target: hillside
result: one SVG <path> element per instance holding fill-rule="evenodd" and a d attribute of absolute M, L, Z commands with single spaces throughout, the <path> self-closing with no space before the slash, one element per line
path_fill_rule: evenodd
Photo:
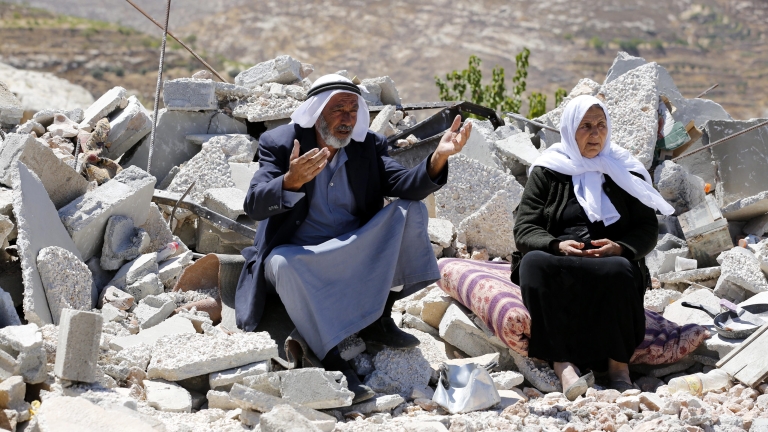
<path fill-rule="evenodd" d="M 351 1 L 247 0 L 202 2 L 178 0 L 173 3 L 171 29 L 189 39 L 206 58 L 233 71 L 284 53 L 316 65 L 316 75 L 345 69 L 362 77 L 389 75 L 396 81 L 404 100 L 413 102 L 437 99 L 434 76 L 465 67 L 470 54 L 481 56 L 487 76 L 494 65 L 506 67 L 508 78 L 514 72 L 514 55 L 525 46 L 531 50 L 528 90 L 543 90 L 549 96 L 548 107 L 552 108 L 554 91 L 560 86 L 568 90 L 583 76 L 601 82 L 617 51 L 623 49 L 666 66 L 685 95 L 691 98 L 715 83 L 721 85 L 707 96 L 722 104 L 737 119 L 768 115 L 768 43 L 764 24 L 768 18 L 768 1 L 701 0 L 698 5 L 685 0 L 658 1 L 606 0 L 587 2 L 481 0 L 470 2 L 450 2 L 443 0 L 403 1 Z M 95 0 L 24 0 L 25 4 L 131 26 L 157 38 L 160 32 L 123 1 L 109 0 L 109 7 Z M 116 49 L 111 51 L 115 62 L 120 61 L 127 73 L 156 68 L 157 50 L 139 49 L 127 58 Z M 164 2 L 137 1 L 159 19 L 164 13 Z M 193 58 L 177 52 L 181 68 L 197 69 Z M 35 65 L 34 53 L 23 54 L 21 48 L 13 54 L 20 62 Z M 90 44 L 82 35 L 66 44 L 84 55 L 80 44 Z M 46 50 L 44 40 L 26 50 Z M 4 59 L 9 49 L 4 42 L 0 52 Z M 145 76 L 151 89 L 153 79 Z"/>

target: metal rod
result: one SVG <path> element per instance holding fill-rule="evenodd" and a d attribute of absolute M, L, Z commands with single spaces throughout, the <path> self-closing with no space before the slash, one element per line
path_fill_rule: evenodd
<path fill-rule="evenodd" d="M 686 157 L 697 153 L 715 146 L 734 138 L 760 128 L 764 126 L 768 126 L 768 121 L 764 122 L 756 125 L 739 132 L 733 134 L 695 150 L 672 159 L 675 162 L 681 159 Z"/>
<path fill-rule="evenodd" d="M 151 132 L 149 151 L 147 166 L 147 172 L 151 175 L 151 165 L 154 147 L 158 117 L 160 92 L 162 83 L 162 77 L 163 73 L 165 52 L 167 39 L 171 0 L 167 0 L 166 9 L 166 14 L 164 30 L 161 45 L 161 49 L 159 62 L 158 75 L 155 94 L 153 122 Z"/>
<path fill-rule="evenodd" d="M 555 132 L 559 134 L 561 132 L 554 128 L 532 120 L 518 114 L 510 112 L 505 113 L 514 119 L 519 120 L 550 131 Z"/>
<path fill-rule="evenodd" d="M 696 98 L 700 98 L 719 86 L 719 83 L 714 84 L 714 85 L 707 89 L 703 92 L 695 97 Z"/>
<path fill-rule="evenodd" d="M 152 200 L 154 203 L 170 206 L 175 205 L 178 201 L 178 208 L 189 210 L 197 216 L 207 220 L 219 227 L 230 230 L 249 238 L 254 238 L 256 234 L 256 230 L 250 227 L 210 210 L 203 206 L 187 200 L 183 200 L 179 201 L 179 195 L 161 190 L 155 190 Z"/>
<path fill-rule="evenodd" d="M 215 69 L 197 54 L 189 47 L 172 33 L 166 30 L 169 36 L 170 36 L 191 54 L 199 61 L 210 71 L 218 78 L 223 82 L 228 84 L 228 81 L 221 76 Z M 137 5 L 130 0 L 125 0 L 130 4 L 142 14 L 151 21 L 157 26 L 161 29 L 164 29 L 162 25 L 155 20 Z"/>
<path fill-rule="evenodd" d="M 174 227 L 172 225 L 173 220 L 175 216 L 175 214 L 180 202 L 186 197 L 195 185 L 196 184 L 196 180 L 194 180 L 186 190 L 176 202 L 172 210 L 169 220 L 169 228 L 172 232 L 174 231 Z"/>

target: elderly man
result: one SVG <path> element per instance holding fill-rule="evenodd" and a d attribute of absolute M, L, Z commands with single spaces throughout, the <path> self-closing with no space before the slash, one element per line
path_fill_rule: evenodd
<path fill-rule="evenodd" d="M 260 220 L 254 245 L 241 251 L 247 260 L 238 283 L 236 298 L 236 324 L 243 330 L 254 331 L 263 313 L 266 292 L 276 291 L 300 334 L 326 369 L 344 371 L 356 402 L 372 397 L 374 393 L 362 384 L 335 347 L 342 340 L 357 332 L 366 342 L 398 348 L 418 346 L 419 340 L 398 328 L 390 316 L 394 301 L 437 281 L 440 276 L 427 233 L 428 214 L 420 201 L 440 188 L 447 181 L 448 157 L 462 150 L 472 129 L 470 123 L 459 130 L 460 120 L 458 115 L 433 153 L 413 169 L 406 169 L 388 155 L 386 138 L 368 130 L 369 113 L 359 87 L 340 75 L 327 75 L 317 80 L 308 92 L 308 98 L 292 116 L 293 122 L 263 134 L 259 145 L 260 167 L 253 177 L 243 208 L 252 219 Z M 401 198 L 385 207 L 384 196 Z"/>

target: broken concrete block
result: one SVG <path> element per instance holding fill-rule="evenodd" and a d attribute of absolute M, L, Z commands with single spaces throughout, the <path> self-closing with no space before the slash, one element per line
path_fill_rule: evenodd
<path fill-rule="evenodd" d="M 35 324 L 22 325 L 6 327 L 0 330 L 0 379 L 7 379 L 14 375 L 21 375 L 25 382 L 31 384 L 42 383 L 46 378 L 46 353 L 43 347 L 43 341 L 41 332 Z"/>
<path fill-rule="evenodd" d="M 89 259 L 102 248 L 103 237 L 109 218 L 114 215 L 130 216 L 135 224 L 140 225 L 146 221 L 148 214 L 150 202 L 154 192 L 155 178 L 137 167 L 130 167 L 123 170 L 110 181 L 89 192 L 73 201 L 59 211 L 60 218 L 85 260 Z"/>
<path fill-rule="evenodd" d="M 150 242 L 146 249 L 147 252 L 157 252 L 166 247 L 170 242 L 174 241 L 174 237 L 160 211 L 155 203 L 151 203 L 149 209 L 146 221 L 139 227 L 148 233 L 150 238 Z"/>
<path fill-rule="evenodd" d="M 136 300 L 140 300 L 150 296 L 162 294 L 164 290 L 164 286 L 156 273 L 151 273 L 142 277 L 135 282 L 134 282 L 124 287 L 125 291 L 135 298 Z"/>
<path fill-rule="evenodd" d="M 100 295 L 97 307 L 100 309 L 107 305 L 111 305 L 116 308 L 124 311 L 130 309 L 133 305 L 135 300 L 133 296 L 121 290 L 114 286 L 106 286 Z"/>
<path fill-rule="evenodd" d="M 493 147 L 496 155 L 501 162 L 501 166 L 509 170 L 512 175 L 517 175 L 524 174 L 527 167 L 532 166 L 534 162 L 541 154 L 539 150 L 533 145 L 530 134 L 523 132 L 519 132 L 494 142 Z M 520 167 L 520 166 L 522 166 L 522 173 Z"/>
<path fill-rule="evenodd" d="M 218 188 L 208 189 L 204 194 L 203 205 L 211 210 L 224 216 L 235 221 L 240 216 L 245 214 L 244 209 L 244 205 L 246 193 L 236 188 Z"/>
<path fill-rule="evenodd" d="M 313 432 L 320 432 L 321 430 L 308 419 L 302 415 L 289 405 L 276 405 L 273 409 L 259 417 L 259 427 L 262 432 L 304 431 Z"/>
<path fill-rule="evenodd" d="M 366 350 L 366 345 L 364 341 L 360 338 L 355 335 L 351 335 L 338 344 L 337 348 L 342 359 L 349 361 L 356 357 L 362 353 Z"/>
<path fill-rule="evenodd" d="M 178 316 L 174 316 L 157 325 L 142 331 L 135 335 L 116 337 L 110 340 L 110 348 L 118 351 L 144 344 L 152 348 L 158 340 L 165 336 L 171 336 L 181 334 L 196 334 L 196 330 L 190 320 Z"/>
<path fill-rule="evenodd" d="M 213 80 L 185 78 L 164 81 L 163 87 L 163 100 L 165 108 L 169 110 L 194 111 L 214 110 L 218 109 L 218 103 L 215 96 L 215 84 Z"/>
<path fill-rule="evenodd" d="M 489 254 L 493 256 L 507 257 L 516 251 L 513 231 L 514 223 L 513 213 L 520 202 L 522 195 L 522 188 L 510 190 L 503 190 L 496 192 L 491 199 L 475 212 L 461 222 L 458 229 L 458 240 L 470 247 L 486 249 Z"/>
<path fill-rule="evenodd" d="M 58 158 L 51 149 L 39 142 L 30 135 L 8 134 L 3 144 L 0 148 L 0 183 L 13 187 L 18 174 L 17 161 L 23 162 L 29 170 L 35 173 L 42 183 L 48 195 L 58 210 L 86 192 L 88 188 L 88 182 L 69 165 Z"/>
<path fill-rule="evenodd" d="M 389 76 L 383 76 L 381 77 L 363 79 L 361 85 L 368 87 L 369 86 L 377 86 L 380 90 L 379 100 L 386 105 L 402 105 L 402 101 L 394 82 Z"/>
<path fill-rule="evenodd" d="M 208 408 L 211 409 L 234 410 L 239 408 L 238 403 L 231 399 L 227 391 L 209 390 L 206 395 L 206 399 L 208 400 Z"/>
<path fill-rule="evenodd" d="M 258 333 L 238 333 L 223 337 L 213 337 L 197 334 L 178 334 L 161 338 L 153 348 L 152 359 L 148 368 L 148 378 L 161 378 L 173 381 L 177 381 L 268 359 L 277 356 L 277 345 L 265 331 Z"/>
<path fill-rule="evenodd" d="M 719 300 L 712 292 L 707 289 L 699 289 L 683 297 L 666 307 L 663 317 L 680 325 L 693 323 L 705 326 L 712 326 L 712 317 L 700 310 L 683 307 L 681 302 L 700 303 L 714 310 L 720 310 Z"/>
<path fill-rule="evenodd" d="M 420 316 L 423 321 L 434 328 L 439 328 L 440 322 L 449 306 L 453 303 L 453 299 L 441 290 L 433 290 L 422 299 L 422 308 Z"/>
<path fill-rule="evenodd" d="M 13 209 L 17 223 L 19 234 L 17 241 L 24 283 L 24 313 L 27 320 L 41 326 L 53 322 L 46 295 L 45 289 L 38 270 L 37 259 L 39 253 L 44 247 L 57 246 L 67 250 L 80 260 L 80 253 L 60 221 L 54 205 L 48 198 L 42 183 L 35 175 L 31 173 L 23 163 L 18 162 L 19 184 L 14 194 L 14 202 Z"/>
<path fill-rule="evenodd" d="M 21 325 L 20 319 L 15 309 L 13 300 L 9 294 L 0 287 L 0 328 L 5 328 L 3 327 Z"/>
<path fill-rule="evenodd" d="M 109 116 L 110 129 L 106 139 L 106 145 L 102 149 L 101 156 L 110 159 L 114 160 L 121 156 L 137 143 L 151 132 L 152 124 L 151 115 L 134 95 L 127 99 L 127 105 L 124 109 L 116 111 Z"/>
<path fill-rule="evenodd" d="M 151 174 L 158 179 L 164 179 L 173 167 L 184 164 L 200 151 L 201 147 L 187 141 L 186 136 L 192 134 L 243 134 L 247 133 L 245 124 L 225 114 L 217 112 L 204 112 L 170 111 L 163 109 L 158 114 L 155 142 L 155 146 L 151 168 Z M 132 165 L 146 170 L 149 153 L 149 136 L 145 136 L 132 156 L 121 159 L 121 165 L 127 167 Z"/>
<path fill-rule="evenodd" d="M 430 218 L 428 224 L 428 232 L 430 241 L 444 248 L 451 246 L 456 234 L 456 230 L 453 224 L 447 220 L 434 218 Z"/>
<path fill-rule="evenodd" d="M 293 402 L 309 408 L 318 409 L 328 409 L 351 405 L 354 393 L 347 389 L 347 382 L 345 376 L 340 371 L 328 371 L 318 368 L 303 368 L 275 373 L 280 377 L 280 393 L 283 400 Z"/>
<path fill-rule="evenodd" d="M 654 312 L 662 314 L 667 306 L 682 297 L 682 295 L 679 291 L 667 289 L 652 289 L 646 291 L 644 298 L 644 308 Z"/>
<path fill-rule="evenodd" d="M 296 100 L 288 97 L 274 97 L 270 98 L 261 97 L 257 98 L 249 98 L 254 102 L 244 102 L 234 108 L 232 115 L 236 118 L 246 119 L 251 122 L 268 122 L 271 120 L 281 120 L 288 119 L 295 110 L 301 105 L 301 101 Z"/>
<path fill-rule="evenodd" d="M 273 59 L 258 64 L 242 72 L 236 76 L 235 81 L 236 85 L 251 89 L 259 85 L 266 83 L 271 83 L 292 84 L 293 82 L 301 80 L 301 63 L 287 55 L 282 55 Z"/>
<path fill-rule="evenodd" d="M 387 105 L 379 112 L 373 120 L 370 126 L 370 130 L 376 133 L 381 134 L 387 136 L 391 136 L 394 132 L 389 121 L 389 120 L 396 111 L 396 107 L 392 105 Z"/>
<path fill-rule="evenodd" d="M 53 323 L 58 326 L 62 311 L 66 309 L 85 310 L 90 310 L 96 302 L 97 291 L 93 282 L 91 273 L 86 264 L 79 260 L 76 255 L 60 247 L 52 246 L 41 249 L 37 257 L 37 266 L 46 295 Z"/>
<path fill-rule="evenodd" d="M 9 409 L 17 411 L 25 411 L 29 409 L 29 405 L 25 400 L 26 384 L 21 376 L 13 376 L 3 381 L 0 381 L 0 409 Z"/>
<path fill-rule="evenodd" d="M 220 146 L 213 141 L 202 145 L 202 150 L 184 165 L 168 187 L 167 191 L 183 194 L 194 181 L 195 185 L 189 193 L 186 198 L 201 205 L 204 200 L 204 195 L 206 190 L 217 188 L 230 188 L 234 186 L 226 156 Z"/>
<path fill-rule="evenodd" d="M 406 402 L 405 398 L 399 395 L 382 395 L 351 406 L 340 411 L 347 412 L 355 411 L 365 415 L 381 412 L 390 412 L 398 406 Z"/>
<path fill-rule="evenodd" d="M 460 153 L 449 158 L 450 169 L 447 184 L 435 193 L 436 205 L 436 216 L 441 219 L 449 220 L 455 226 L 459 226 L 462 221 L 478 210 L 493 197 L 497 191 L 504 190 L 510 192 L 513 196 L 522 194 L 522 188 L 513 177 L 497 169 L 490 168 Z"/>
<path fill-rule="evenodd" d="M 100 262 L 101 267 L 105 270 L 116 270 L 120 268 L 128 261 L 135 259 L 141 254 L 140 251 L 148 247 L 150 243 L 150 236 L 143 229 L 134 227 L 133 220 L 129 217 L 116 215 L 109 218 L 105 229 L 104 240 Z"/>
<path fill-rule="evenodd" d="M 127 286 L 135 283 L 147 276 L 158 272 L 157 257 L 157 253 L 152 253 L 148 254 L 144 254 L 129 262 L 121 267 L 109 283 L 109 285 L 114 286 L 121 289 Z M 137 301 L 142 299 L 138 297 Z"/>
<path fill-rule="evenodd" d="M 244 163 L 234 163 L 230 162 L 229 164 L 231 172 L 232 180 L 236 188 L 240 189 L 244 192 L 248 191 L 253 176 L 259 168 L 258 162 Z"/>
<path fill-rule="evenodd" d="M 504 371 L 500 372 L 495 372 L 490 374 L 492 379 L 497 390 L 510 390 L 513 388 L 522 384 L 524 380 L 524 376 L 518 372 L 514 371 Z"/>
<path fill-rule="evenodd" d="M 113 88 L 105 93 L 88 108 L 84 111 L 83 118 L 80 124 L 81 128 L 85 126 L 94 127 L 99 120 L 106 117 L 118 108 L 125 108 L 128 102 L 126 96 L 126 90 L 119 86 Z"/>
<path fill-rule="evenodd" d="M 462 151 L 462 154 L 490 168 L 499 168 L 498 160 L 494 155 L 494 145 L 496 138 L 493 126 L 490 121 L 486 120 L 468 119 L 465 123 L 472 123 L 472 131 Z"/>
<path fill-rule="evenodd" d="M 715 289 L 716 295 L 724 289 L 722 285 L 727 281 L 740 287 L 752 293 L 756 293 L 768 291 L 768 280 L 760 267 L 760 263 L 753 253 L 744 248 L 739 247 L 735 247 L 730 250 L 722 253 L 721 274 Z"/>
<path fill-rule="evenodd" d="M 656 63 L 649 63 L 626 72 L 616 79 L 602 86 L 599 91 L 605 98 L 605 104 L 611 117 L 612 125 L 612 142 L 621 146 L 627 150 L 641 162 L 648 170 L 651 166 L 657 138 L 658 126 L 657 112 L 659 100 L 658 86 L 659 82 L 659 75 Z"/>
<path fill-rule="evenodd" d="M 45 134 L 46 130 L 41 124 L 33 120 L 27 120 L 24 124 L 20 125 L 13 130 L 14 133 L 23 134 L 29 134 L 34 132 L 38 138 Z"/>
<path fill-rule="evenodd" d="M 6 127 L 6 128 L 18 125 L 23 116 L 24 110 L 22 105 L 18 98 L 13 94 L 5 83 L 0 82 L 0 126 Z"/>
<path fill-rule="evenodd" d="M 699 177 L 689 174 L 686 168 L 671 161 L 665 161 L 654 171 L 654 184 L 663 198 L 675 208 L 675 214 L 679 215 L 686 212 L 700 204 L 705 200 L 704 181 Z"/>
<path fill-rule="evenodd" d="M 403 315 L 402 328 L 410 328 L 418 330 L 429 334 L 435 337 L 439 337 L 439 334 L 436 328 L 434 328 L 416 316 L 407 313 Z"/>
<path fill-rule="evenodd" d="M 101 313 L 103 318 L 105 322 L 118 322 L 124 320 L 127 316 L 127 312 L 123 310 L 119 309 L 111 304 L 107 303 L 101 309 Z"/>
<path fill-rule="evenodd" d="M 113 408 L 106 402 L 103 407 L 83 397 L 60 396 L 45 399 L 36 413 L 37 422 L 40 431 L 90 431 L 131 432 L 157 432 L 159 424 L 151 422 L 152 418 L 148 416 L 142 416 L 133 410 L 120 406 Z"/>
<path fill-rule="evenodd" d="M 81 123 L 83 119 L 84 113 L 81 108 L 76 108 L 71 110 L 49 109 L 44 109 L 37 112 L 33 115 L 32 120 L 40 124 L 41 126 L 46 127 L 52 124 L 56 114 L 62 114 L 71 120 L 77 123 Z M 42 134 L 37 135 L 41 136 Z"/>
<path fill-rule="evenodd" d="M 90 383 L 97 381 L 97 364 L 100 348 L 101 333 L 103 321 L 102 316 L 98 313 L 65 309 L 62 313 L 59 331 L 54 372 L 58 377 L 65 380 Z"/>
<path fill-rule="evenodd" d="M 433 374 L 432 366 L 422 351 L 430 348 L 420 346 L 419 347 L 406 350 L 395 350 L 387 348 L 377 353 L 373 360 L 374 365 L 377 373 L 382 374 L 389 380 L 394 387 L 392 393 L 397 393 L 404 397 L 408 396 L 414 388 L 421 388 L 428 384 Z M 425 334 L 414 330 L 408 330 L 408 332 L 415 335 L 419 334 L 424 335 Z"/>
<path fill-rule="evenodd" d="M 148 405 L 160 411 L 169 412 L 186 413 L 190 413 L 192 408 L 192 402 L 190 393 L 184 388 L 175 383 L 162 380 L 144 380 L 143 384 L 146 391 L 146 400 Z"/>
<path fill-rule="evenodd" d="M 52 136 L 56 136 L 64 138 L 71 138 L 77 136 L 79 132 L 79 125 L 62 114 L 56 114 L 52 125 L 48 126 L 47 130 Z"/>
<path fill-rule="evenodd" d="M 276 374 L 264 374 L 248 377 L 244 379 L 242 384 L 254 390 L 276 397 L 281 397 L 280 382 L 280 375 Z"/>
<path fill-rule="evenodd" d="M 748 220 L 765 214 L 768 210 L 768 191 L 764 191 L 755 195 L 735 201 L 722 208 L 723 216 L 730 221 L 733 220 L 737 221 Z"/>
<path fill-rule="evenodd" d="M 175 302 L 171 301 L 167 301 L 160 297 L 151 295 L 145 297 L 140 301 L 138 306 L 133 312 L 138 320 L 142 329 L 146 329 L 155 326 L 170 316 L 176 308 Z"/>
<path fill-rule="evenodd" d="M 219 390 L 229 391 L 234 383 L 243 383 L 244 378 L 265 374 L 269 372 L 269 361 L 261 361 L 221 371 L 212 373 L 209 376 L 209 384 L 212 389 Z"/>
<path fill-rule="evenodd" d="M 721 268 L 719 267 L 710 267 L 692 270 L 689 270 L 677 272 L 670 272 L 658 275 L 659 281 L 666 284 L 679 284 L 686 283 L 686 281 L 695 282 L 707 281 L 709 280 L 716 279 L 720 276 Z"/>
<path fill-rule="evenodd" d="M 687 247 L 682 247 L 666 250 L 661 250 L 655 249 L 646 256 L 646 264 L 652 277 L 660 277 L 660 275 L 674 271 L 674 265 L 677 257 L 689 258 L 690 252 Z"/>
<path fill-rule="evenodd" d="M 479 356 L 485 354 L 494 353 L 500 350 L 488 341 L 485 333 L 479 328 L 472 321 L 458 305 L 453 304 L 448 307 L 439 327 L 440 337 L 450 344 L 460 349 L 467 354 L 471 356 Z"/>
<path fill-rule="evenodd" d="M 207 134 L 210 138 L 204 141 L 201 145 L 209 144 L 219 146 L 227 158 L 227 162 L 236 163 L 252 163 L 258 150 L 258 141 L 254 139 L 249 134 Z"/>
<path fill-rule="evenodd" d="M 319 411 L 277 398 L 248 388 L 240 384 L 235 384 L 229 394 L 231 399 L 235 401 L 241 409 L 247 409 L 267 413 L 277 406 L 286 404 L 291 406 L 300 414 L 312 422 L 324 432 L 330 432 L 334 427 L 336 422 L 335 418 Z"/>
<path fill-rule="evenodd" d="M 158 277 L 165 287 L 168 289 L 173 287 L 183 271 L 192 261 L 192 252 L 189 251 L 181 255 L 167 260 L 158 266 Z"/>
<path fill-rule="evenodd" d="M 759 195 L 767 190 L 765 174 L 768 164 L 765 156 L 768 152 L 768 139 L 765 134 L 768 128 L 762 127 L 724 142 L 711 148 L 712 156 L 711 160 L 715 162 L 716 169 L 718 202 L 723 209 L 723 213 L 729 219 L 747 220 L 751 217 L 744 216 L 750 213 L 754 217 L 767 211 L 757 212 L 752 210 L 752 206 L 760 206 L 759 199 L 753 201 L 748 198 Z M 705 125 L 705 135 L 700 142 L 705 145 L 735 134 L 765 121 L 765 118 L 745 120 L 709 120 Z M 737 205 L 726 211 L 734 203 L 744 199 L 748 200 L 747 205 Z"/>
<path fill-rule="evenodd" d="M 693 259 L 689 259 L 681 257 L 675 257 L 675 272 L 678 272 L 690 270 L 695 270 L 697 267 L 697 261 Z"/>

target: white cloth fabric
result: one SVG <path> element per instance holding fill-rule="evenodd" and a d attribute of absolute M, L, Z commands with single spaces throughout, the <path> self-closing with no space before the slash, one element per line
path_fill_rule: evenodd
<path fill-rule="evenodd" d="M 575 98 L 568 103 L 561 118 L 560 131 L 562 141 L 550 147 L 537 158 L 531 167 L 542 166 L 572 177 L 575 195 L 591 222 L 602 221 L 606 226 L 616 222 L 621 217 L 603 190 L 604 175 L 608 175 L 621 188 L 647 206 L 659 211 L 665 215 L 674 214 L 674 208 L 652 187 L 650 175 L 643 165 L 626 150 L 611 143 L 611 120 L 605 105 L 594 96 L 583 95 Z M 607 133 L 605 146 L 597 156 L 591 159 L 581 156 L 575 137 L 576 130 L 588 109 L 594 105 L 599 105 L 605 113 L 607 122 Z M 641 174 L 645 181 L 631 174 L 630 172 Z"/>
<path fill-rule="evenodd" d="M 304 128 L 310 128 L 314 126 L 325 106 L 332 96 L 340 92 L 356 94 L 350 91 L 336 89 L 320 93 L 307 99 L 299 107 L 291 116 L 292 122 Z M 351 139 L 360 142 L 364 141 L 369 128 L 370 118 L 367 104 L 362 96 L 357 95 L 359 107 L 357 114 L 357 120 L 351 135 Z M 332 82 L 346 82 L 352 84 L 352 81 L 340 75 L 334 74 L 330 74 L 322 77 L 313 83 L 313 87 Z M 363 91 L 367 91 L 363 88 L 358 86 Z"/>

